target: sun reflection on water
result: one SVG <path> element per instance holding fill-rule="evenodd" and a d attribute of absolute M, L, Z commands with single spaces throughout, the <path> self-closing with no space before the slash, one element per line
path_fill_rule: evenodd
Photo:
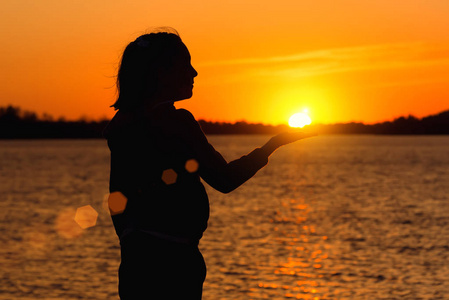
<path fill-rule="evenodd" d="M 275 239 L 279 245 L 279 251 L 286 254 L 279 256 L 278 265 L 273 271 L 276 277 L 276 282 L 259 282 L 256 288 L 250 289 L 249 297 L 260 298 L 262 294 L 268 297 L 272 296 L 279 295 L 279 290 L 282 290 L 285 298 L 300 299 L 323 299 L 324 295 L 330 290 L 327 284 L 327 280 L 322 280 L 326 275 L 326 262 L 329 257 L 329 247 L 326 243 L 328 237 L 319 233 L 319 224 L 309 224 L 308 213 L 311 209 L 304 199 L 295 200 L 295 199 L 282 202 L 271 221 L 275 225 L 274 229 L 276 233 Z M 276 290 L 276 292 L 269 292 Z"/>

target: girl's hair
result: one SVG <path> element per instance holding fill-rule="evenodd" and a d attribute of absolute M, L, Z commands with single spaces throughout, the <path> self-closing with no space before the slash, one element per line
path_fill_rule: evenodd
<path fill-rule="evenodd" d="M 179 45 L 182 41 L 176 29 L 164 27 L 165 28 L 158 28 L 150 33 L 142 35 L 132 42 L 125 48 L 118 71 L 116 84 L 118 92 L 118 97 L 115 103 L 110 107 L 123 110 L 134 110 L 142 105 L 145 97 L 149 96 L 154 93 L 157 87 L 157 72 L 170 67 L 172 62 L 172 58 L 179 52 Z"/>

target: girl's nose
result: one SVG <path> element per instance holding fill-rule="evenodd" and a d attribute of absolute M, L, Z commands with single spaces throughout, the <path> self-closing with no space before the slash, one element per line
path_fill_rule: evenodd
<path fill-rule="evenodd" d="M 193 77 L 195 77 L 199 74 L 198 73 L 194 67 L 192 65 L 192 69 L 193 73 L 192 71 Z"/>

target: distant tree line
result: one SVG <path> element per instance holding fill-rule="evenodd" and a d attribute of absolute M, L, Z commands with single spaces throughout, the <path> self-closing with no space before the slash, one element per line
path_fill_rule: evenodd
<path fill-rule="evenodd" d="M 277 126 L 261 124 L 261 123 L 254 124 L 252 123 L 248 123 L 244 121 L 240 121 L 235 123 L 221 122 L 211 122 L 203 120 L 198 120 L 199 123 L 203 131 L 207 134 L 274 134 L 279 133 L 283 131 L 288 130 L 289 127 L 286 125 L 277 125 Z"/>
<path fill-rule="evenodd" d="M 89 121 L 84 119 L 74 121 L 68 121 L 62 118 L 54 120 L 52 116 L 45 114 L 39 118 L 36 113 L 28 111 L 10 105 L 5 107 L 0 107 L 0 139 L 41 138 L 103 138 L 102 132 L 110 120 Z M 321 134 L 398 134 L 411 135 L 434 134 L 449 134 L 449 110 L 430 116 L 419 119 L 413 116 L 404 117 L 400 117 L 392 121 L 368 125 L 361 123 L 344 123 L 323 125 L 323 124 L 310 125 L 309 129 L 317 131 Z M 275 134 L 289 129 L 288 125 L 280 125 L 276 126 L 270 125 L 249 123 L 242 121 L 234 123 L 220 122 L 211 122 L 203 120 L 198 120 L 205 134 Z"/>
<path fill-rule="evenodd" d="M 67 121 L 63 118 L 54 120 L 52 116 L 44 114 L 40 119 L 35 112 L 24 111 L 18 107 L 10 106 L 4 107 L 0 107 L 0 139 L 42 138 L 101 138 L 103 130 L 107 124 L 109 120 L 93 121 L 82 120 L 72 121 Z"/>
<path fill-rule="evenodd" d="M 313 128 L 322 134 L 377 134 L 400 135 L 419 135 L 430 134 L 434 135 L 449 134 L 449 110 L 437 114 L 429 116 L 419 119 L 411 115 L 407 117 L 400 117 L 390 121 L 374 124 L 367 125 L 362 123 L 343 123 L 327 125 L 314 125 Z"/>

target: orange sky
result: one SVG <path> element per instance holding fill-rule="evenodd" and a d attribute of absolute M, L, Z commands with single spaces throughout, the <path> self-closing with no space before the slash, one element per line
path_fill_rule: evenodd
<path fill-rule="evenodd" d="M 3 3 L 0 12 L 1 45 L 0 50 L 0 106 L 12 104 L 41 114 L 45 112 L 57 117 L 64 116 L 69 119 L 111 117 L 115 112 L 108 106 L 115 101 L 115 74 L 121 53 L 126 45 L 152 26 L 171 26 L 177 29 L 191 52 L 193 65 L 200 75 L 196 78 L 193 98 L 179 103 L 178 107 L 186 107 L 199 119 L 226 121 L 242 120 L 275 124 L 286 123 L 290 115 L 306 108 L 315 123 L 327 123 L 357 121 L 372 123 L 410 114 L 420 117 L 449 109 L 449 1 L 439 0 L 366 0 L 287 0 L 173 1 L 49 0 L 14 0 Z"/>

